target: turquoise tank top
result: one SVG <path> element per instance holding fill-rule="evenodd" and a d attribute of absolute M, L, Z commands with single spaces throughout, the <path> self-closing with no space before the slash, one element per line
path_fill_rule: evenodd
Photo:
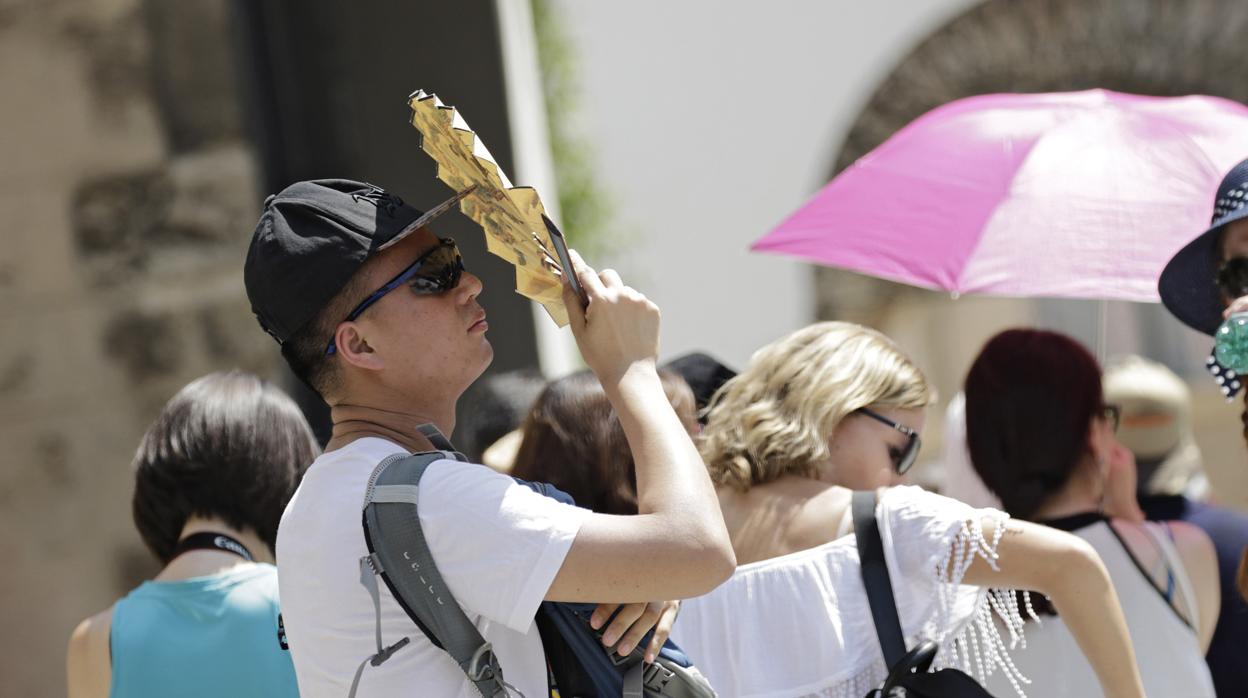
<path fill-rule="evenodd" d="M 296 679 L 289 652 L 281 648 L 278 635 L 278 589 L 276 568 L 268 563 L 242 566 L 217 575 L 178 581 L 147 581 L 114 605 L 110 636 L 112 674 L 110 696 L 115 698 L 286 697 L 298 697 Z"/>

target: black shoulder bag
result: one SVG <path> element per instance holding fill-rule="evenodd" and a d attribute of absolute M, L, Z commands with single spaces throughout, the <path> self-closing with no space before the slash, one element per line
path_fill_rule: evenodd
<path fill-rule="evenodd" d="M 852 510 L 862 577 L 880 644 L 889 673 L 882 687 L 871 691 L 866 698 L 993 698 L 990 694 L 969 675 L 956 669 L 929 670 L 939 648 L 935 642 L 924 641 L 907 651 L 896 606 L 877 521 L 875 517 L 876 495 L 874 491 L 858 491 L 853 493 Z"/>

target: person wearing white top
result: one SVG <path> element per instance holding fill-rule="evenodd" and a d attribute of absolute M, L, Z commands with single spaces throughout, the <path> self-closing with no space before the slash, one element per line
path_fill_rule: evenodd
<path fill-rule="evenodd" d="M 434 450 L 417 427 L 432 423 L 445 434 L 452 433 L 457 400 L 493 359 L 484 309 L 477 303 L 482 281 L 465 270 L 454 241 L 439 239 L 425 228 L 431 218 L 376 186 L 345 180 L 298 182 L 267 200 L 249 250 L 244 275 L 251 304 L 263 328 L 279 341 L 288 364 L 330 404 L 333 429 L 325 454 L 310 466 L 281 521 L 276 544 L 285 626 L 302 696 L 345 696 L 361 666 L 360 696 L 470 696 L 478 692 L 451 657 L 432 646 L 383 586 L 381 593 L 381 633 L 388 643 L 407 636 L 411 642 L 374 667 L 360 663 L 375 653 L 373 602 L 359 578 L 359 559 L 366 554 L 361 515 L 368 478 L 380 460 L 394 453 Z M 578 347 L 617 411 L 636 462 L 639 516 L 602 516 L 545 498 L 482 465 L 443 461 L 433 463 L 419 486 L 419 515 L 428 545 L 451 593 L 496 652 L 509 693 L 536 698 L 547 693 L 546 662 L 533 617 L 541 600 L 625 604 L 602 639 L 621 653 L 629 652 L 672 606 L 648 602 L 703 594 L 729 576 L 736 563 L 711 484 L 693 443 L 664 394 L 656 371 L 659 309 L 609 270 L 597 273 L 573 255 L 574 270 L 588 297 L 587 307 L 565 286 L 564 299 Z M 652 657 L 665 637 L 658 632 L 646 652 Z"/>
<path fill-rule="evenodd" d="M 1210 698 L 1216 694 L 1204 655 L 1212 637 L 1221 605 L 1216 553 L 1210 540 L 1198 527 L 1182 522 L 1146 523 L 1136 501 L 1136 471 L 1132 453 L 1115 439 L 1120 408 L 1104 402 L 1100 369 L 1090 352 L 1070 338 L 1047 330 L 1018 329 L 1001 332 L 986 343 L 968 373 L 964 390 L 967 446 L 975 471 L 1011 515 L 1067 530 L 1091 544 L 1109 569 L 1138 658 L 1143 685 L 1150 696 Z M 1093 669 L 1073 645 L 1073 615 L 1037 599 L 1040 621 L 1027 624 L 1028 648 L 1015 654 L 1016 665 L 1032 674 L 1037 694 L 1092 698 L 1103 695 L 1092 679 Z"/>
<path fill-rule="evenodd" d="M 851 490 L 893 486 L 918 453 L 924 408 L 934 400 L 933 391 L 915 365 L 880 333 L 851 323 L 817 323 L 780 339 L 756 352 L 747 369 L 722 387 L 712 400 L 701 448 L 713 478 L 740 567 L 729 581 L 704 596 L 686 601 L 672 634 L 724 697 L 791 697 L 858 698 L 883 682 L 887 672 L 865 597 L 854 540 L 849 538 Z M 1010 647 L 1019 639 L 1026 607 L 1009 592 L 988 592 L 983 586 L 1039 589 L 1074 619 L 1070 626 L 1107 696 L 1143 696 L 1127 630 L 1107 572 L 1087 543 L 1068 534 L 1011 519 L 997 510 L 981 510 L 910 487 L 883 488 L 876 512 L 900 616 L 909 646 L 925 638 L 940 643 L 939 664 L 961 668 L 982 681 L 994 673 L 1004 674 L 1024 695 L 1027 681 L 1011 665 Z M 1000 630 L 991 620 L 995 611 L 1007 624 Z"/>

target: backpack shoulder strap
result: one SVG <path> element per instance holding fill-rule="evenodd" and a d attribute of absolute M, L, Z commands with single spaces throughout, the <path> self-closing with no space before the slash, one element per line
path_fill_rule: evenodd
<path fill-rule="evenodd" d="M 364 661 L 356 673 L 351 692 L 352 697 L 365 664 L 379 665 L 409 641 L 406 637 L 386 649 L 381 638 L 379 593 L 375 577 L 380 576 L 402 608 L 433 644 L 449 653 L 484 698 L 507 695 L 509 687 L 491 647 L 452 596 L 435 563 L 422 530 L 417 510 L 420 481 L 429 465 L 436 461 L 451 458 L 463 460 L 461 455 L 448 448 L 409 456 L 395 455 L 380 462 L 370 478 L 363 509 L 364 534 L 370 554 L 361 559 L 361 580 L 374 600 L 378 652 Z M 451 445 L 433 428 L 441 444 L 428 434 L 435 446 Z"/>
<path fill-rule="evenodd" d="M 1166 566 L 1168 579 L 1175 593 L 1168 593 L 1168 601 L 1185 623 L 1195 631 L 1199 622 L 1199 606 L 1194 588 L 1180 554 L 1175 544 L 1172 531 L 1165 522 L 1145 522 L 1143 528 L 1158 550 Z"/>
<path fill-rule="evenodd" d="M 853 517 L 862 578 L 876 629 L 877 636 L 886 662 L 890 670 L 907 654 L 904 637 L 896 608 L 889 572 L 885 560 L 883 543 L 881 538 L 875 513 L 877 499 L 875 491 L 854 491 L 852 501 Z"/>
<path fill-rule="evenodd" d="M 442 452 L 455 460 L 466 462 L 467 458 L 458 452 L 451 443 L 433 423 L 426 423 L 418 426 L 417 430 L 428 439 L 434 448 Z"/>

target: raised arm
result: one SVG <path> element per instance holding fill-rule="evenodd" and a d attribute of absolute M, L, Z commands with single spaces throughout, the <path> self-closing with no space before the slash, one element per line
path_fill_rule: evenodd
<path fill-rule="evenodd" d="M 735 558 L 712 485 L 700 455 L 664 393 L 656 369 L 659 339 L 659 309 L 641 294 L 625 285 L 613 270 L 596 273 L 573 254 L 574 266 L 590 300 L 584 311 L 565 283 L 564 295 L 573 332 L 586 363 L 598 377 L 621 422 L 635 462 L 639 513 L 635 516 L 591 515 L 584 521 L 546 597 L 550 601 L 639 602 L 657 599 L 679 599 L 704 594 L 729 577 L 735 569 Z"/>
<path fill-rule="evenodd" d="M 1022 521 L 1010 520 L 1003 523 L 1006 529 L 998 548 L 997 571 L 982 558 L 976 558 L 964 577 L 964 582 L 972 585 L 1036 590 L 1048 596 L 1095 671 L 1106 698 L 1143 698 L 1144 693 L 1125 619 L 1107 571 L 1094 549 L 1080 538 L 1061 531 Z M 994 519 L 986 518 L 982 522 L 985 539 L 992 540 L 997 524 Z"/>

